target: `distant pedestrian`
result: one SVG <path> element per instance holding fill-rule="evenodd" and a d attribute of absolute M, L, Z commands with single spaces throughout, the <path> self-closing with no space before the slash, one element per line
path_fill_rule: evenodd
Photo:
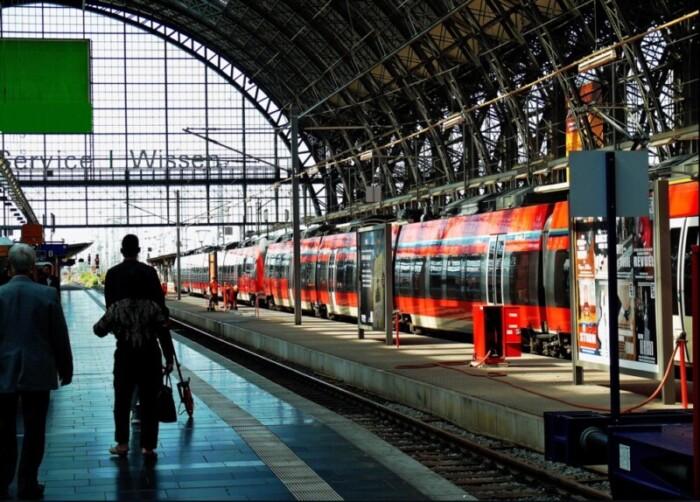
<path fill-rule="evenodd" d="M 8 282 L 9 282 L 10 278 L 8 271 L 6 267 L 6 266 L 1 263 L 0 264 L 0 287 Z"/>
<path fill-rule="evenodd" d="M 60 299 L 60 284 L 58 276 L 53 273 L 51 265 L 47 264 L 43 266 L 43 281 L 41 283 L 46 285 L 55 289 Z"/>
<path fill-rule="evenodd" d="M 130 234 L 123 238 L 121 251 L 125 261 L 107 271 L 105 282 L 105 297 L 107 312 L 93 328 L 96 335 L 103 336 L 112 331 L 117 339 L 117 348 L 115 352 L 114 375 L 115 402 L 114 409 L 116 447 L 109 448 L 111 454 L 122 456 L 128 453 L 129 417 L 133 395 L 138 390 L 141 409 L 141 445 L 144 456 L 150 459 L 156 459 L 155 448 L 157 444 L 158 428 L 157 410 L 155 406 L 162 375 L 162 358 L 164 354 L 166 364 L 165 371 L 172 372 L 174 353 L 172 339 L 167 328 L 168 312 L 165 305 L 163 292 L 155 269 L 138 261 L 140 250 L 138 238 Z"/>
<path fill-rule="evenodd" d="M 24 428 L 21 457 L 18 474 L 18 497 L 24 499 L 41 498 L 45 487 L 38 482 L 38 472 L 44 453 L 46 420 L 51 390 L 57 389 L 59 379 L 62 386 L 69 385 L 73 375 L 73 361 L 68 332 L 61 305 L 54 289 L 34 282 L 30 279 L 35 265 L 35 254 L 32 248 L 23 244 L 15 244 L 9 251 L 9 263 L 12 279 L 0 289 L 0 500 L 8 497 L 8 488 L 14 478 L 17 461 L 16 418 L 19 400 L 21 400 Z"/>
<path fill-rule="evenodd" d="M 212 278 L 209 284 L 210 296 L 207 310 L 211 311 L 215 311 L 218 304 L 218 293 L 219 287 L 216 278 Z"/>

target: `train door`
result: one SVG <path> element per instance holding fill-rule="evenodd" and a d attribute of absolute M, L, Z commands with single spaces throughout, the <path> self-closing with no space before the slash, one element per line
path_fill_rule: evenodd
<path fill-rule="evenodd" d="M 328 292 L 329 296 L 328 303 L 328 314 L 336 314 L 337 309 L 336 296 L 336 254 L 335 250 L 331 250 L 329 255 L 328 268 Z"/>
<path fill-rule="evenodd" d="M 487 304 L 496 304 L 498 305 L 503 303 L 503 260 L 505 248 L 505 234 L 499 234 L 490 236 L 488 249 L 486 282 Z"/>
<path fill-rule="evenodd" d="M 674 333 L 678 334 L 683 331 L 688 335 L 689 344 L 688 345 L 689 353 L 692 353 L 692 340 L 690 336 L 692 332 L 691 277 L 691 263 L 690 259 L 692 246 L 700 244 L 699 225 L 699 217 L 681 218 L 671 220 L 671 253 L 673 284 L 673 315 Z"/>
<path fill-rule="evenodd" d="M 328 261 L 326 260 L 327 256 L 319 247 L 316 264 L 316 277 L 317 301 L 321 311 L 328 308 Z"/>

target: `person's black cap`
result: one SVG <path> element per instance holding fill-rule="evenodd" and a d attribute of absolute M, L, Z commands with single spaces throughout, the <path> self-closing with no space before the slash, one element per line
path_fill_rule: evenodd
<path fill-rule="evenodd" d="M 138 255 L 140 251 L 139 240 L 137 236 L 132 234 L 127 234 L 122 240 L 121 249 L 122 255 L 126 257 L 134 257 Z"/>

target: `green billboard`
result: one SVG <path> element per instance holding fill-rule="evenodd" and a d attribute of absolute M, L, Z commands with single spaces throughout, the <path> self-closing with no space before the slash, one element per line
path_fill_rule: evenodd
<path fill-rule="evenodd" d="M 41 133 L 82 134 L 91 133 L 93 128 L 93 116 L 90 95 L 90 40 L 0 39 L 0 132 L 27 134 Z"/>

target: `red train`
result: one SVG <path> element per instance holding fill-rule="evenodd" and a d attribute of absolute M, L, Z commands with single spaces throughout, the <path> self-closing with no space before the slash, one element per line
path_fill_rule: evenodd
<path fill-rule="evenodd" d="M 557 356 L 568 356 L 570 351 L 570 310 L 568 208 L 567 202 L 555 202 L 396 226 L 394 253 L 395 307 L 400 310 L 404 324 L 415 332 L 435 330 L 468 334 L 472 330 L 472 307 L 481 304 L 509 305 L 519 309 L 523 336 L 532 351 Z M 215 274 L 219 283 L 238 284 L 240 299 L 251 301 L 260 296 L 270 307 L 294 308 L 292 285 L 292 241 L 271 243 L 261 240 L 242 247 L 213 250 L 190 254 L 182 259 L 183 290 L 204 293 L 210 278 Z M 301 239 L 302 309 L 323 317 L 357 317 L 356 233 L 352 232 Z M 689 254 L 691 245 L 698 242 L 698 181 L 670 185 L 671 249 L 673 264 L 674 329 L 679 332 L 683 323 L 690 334 Z"/>

